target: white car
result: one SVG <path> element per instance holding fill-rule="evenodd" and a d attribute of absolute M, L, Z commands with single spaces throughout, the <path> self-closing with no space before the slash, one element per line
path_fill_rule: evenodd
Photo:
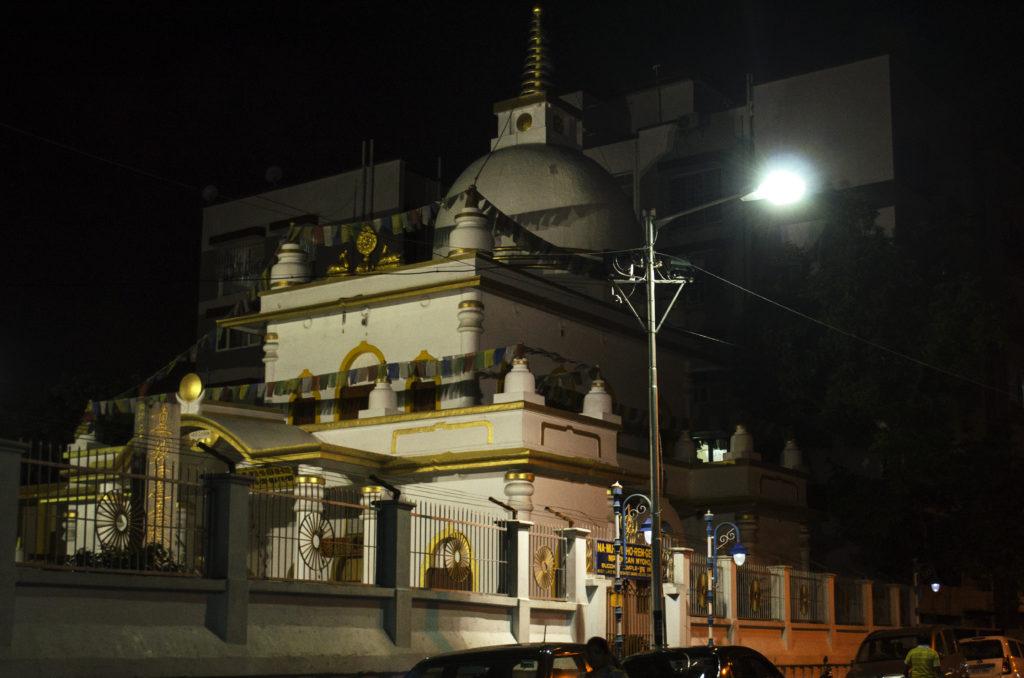
<path fill-rule="evenodd" d="M 959 645 L 965 657 L 970 678 L 1024 678 L 1024 644 L 1017 640 L 1003 636 L 986 636 L 962 639 Z"/>

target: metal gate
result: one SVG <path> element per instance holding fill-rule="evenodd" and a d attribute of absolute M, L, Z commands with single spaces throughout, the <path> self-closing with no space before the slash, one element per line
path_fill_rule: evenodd
<path fill-rule="evenodd" d="M 650 649 L 652 643 L 650 582 L 646 580 L 626 579 L 623 581 L 622 602 L 623 613 L 622 622 L 624 640 L 623 657 Z M 615 605 L 615 594 L 613 588 L 609 586 L 607 606 L 607 625 L 606 638 L 611 642 L 616 637 Z"/>

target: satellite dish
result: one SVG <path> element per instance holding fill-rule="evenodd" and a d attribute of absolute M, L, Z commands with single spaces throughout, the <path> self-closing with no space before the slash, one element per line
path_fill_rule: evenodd
<path fill-rule="evenodd" d="M 265 178 L 268 183 L 275 185 L 282 179 L 283 172 L 281 167 L 274 165 L 269 167 L 268 167 L 265 173 Z"/>
<path fill-rule="evenodd" d="M 203 188 L 201 193 L 202 197 L 205 201 L 209 203 L 214 201 L 218 196 L 219 192 L 216 186 L 212 185 L 208 185 Z"/>

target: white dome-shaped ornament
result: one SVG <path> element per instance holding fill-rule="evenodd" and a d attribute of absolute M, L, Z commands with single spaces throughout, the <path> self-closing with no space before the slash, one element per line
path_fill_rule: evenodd
<path fill-rule="evenodd" d="M 399 412 L 397 404 L 397 395 L 393 389 L 389 380 L 385 377 L 380 377 L 369 394 L 367 409 L 358 411 L 358 418 L 362 419 L 367 418 L 393 415 Z"/>
<path fill-rule="evenodd" d="M 584 397 L 582 414 L 589 417 L 618 424 L 621 424 L 621 417 L 613 413 L 613 400 L 611 395 L 606 391 L 604 379 L 598 379 L 593 380 L 590 390 Z"/>
<path fill-rule="evenodd" d="M 276 263 L 271 267 L 270 282 L 272 288 L 280 288 L 310 282 L 310 270 L 305 251 L 296 243 L 283 243 L 278 247 Z"/>
<path fill-rule="evenodd" d="M 534 374 L 530 371 L 527 358 L 514 358 L 511 370 L 505 375 L 503 393 L 494 394 L 493 403 L 505 403 L 523 401 L 544 405 L 546 401 L 544 397 L 536 393 Z"/>

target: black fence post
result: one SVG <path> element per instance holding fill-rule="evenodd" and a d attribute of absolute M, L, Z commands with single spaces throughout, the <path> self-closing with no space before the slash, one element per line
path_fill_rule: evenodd
<path fill-rule="evenodd" d="M 8 647 L 12 646 L 15 618 L 15 597 L 16 575 L 15 554 L 18 532 L 18 496 L 21 473 L 21 457 L 30 448 L 27 444 L 0 438 L 0 544 L 5 545 L 0 553 L 0 647 Z"/>
<path fill-rule="evenodd" d="M 411 514 L 414 504 L 399 500 L 378 500 L 372 504 L 377 510 L 377 586 L 394 588 L 394 597 L 387 602 L 384 611 L 384 622 L 385 630 L 395 645 L 401 647 L 411 647 L 411 617 L 412 607 L 410 585 L 411 535 Z"/>
<path fill-rule="evenodd" d="M 248 477 L 232 474 L 211 474 L 203 478 L 209 491 L 208 538 L 206 553 L 206 577 L 224 580 L 225 590 L 211 595 L 208 601 L 206 619 L 207 626 L 229 644 L 245 644 L 247 640 L 249 585 L 247 569 L 249 522 L 249 488 L 252 480 Z"/>

